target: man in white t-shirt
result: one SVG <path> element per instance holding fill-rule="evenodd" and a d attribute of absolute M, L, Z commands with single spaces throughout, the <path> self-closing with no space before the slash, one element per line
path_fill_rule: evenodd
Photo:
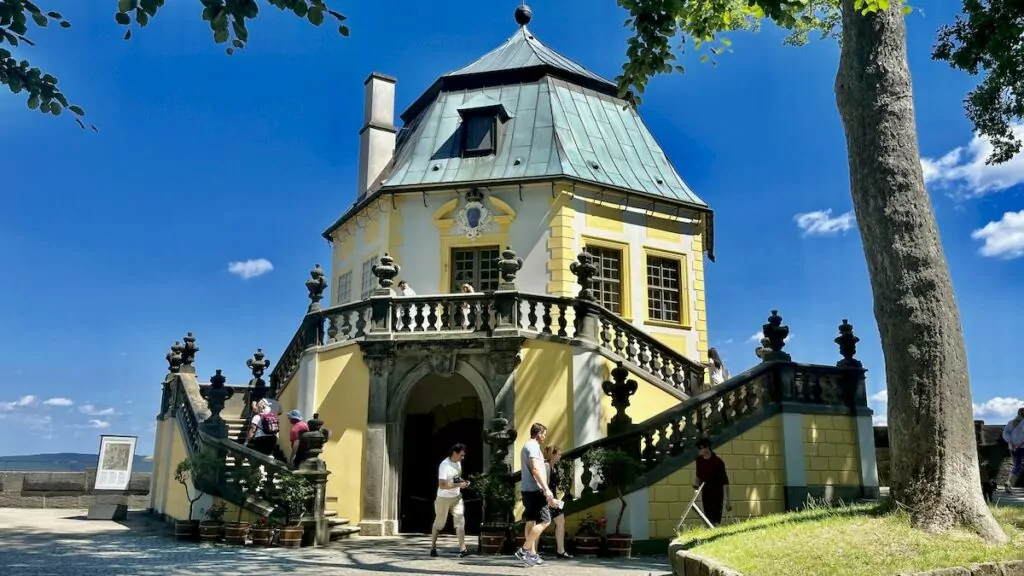
<path fill-rule="evenodd" d="M 452 516 L 460 548 L 459 557 L 465 557 L 469 555 L 465 542 L 465 529 L 464 506 L 460 489 L 468 487 L 471 483 L 462 479 L 462 462 L 465 456 L 466 448 L 464 444 L 457 443 L 450 449 L 450 456 L 440 463 L 437 476 L 438 480 L 438 488 L 435 503 L 435 516 L 432 531 L 430 557 L 437 557 L 436 544 L 438 535 L 445 525 L 450 512 Z"/>

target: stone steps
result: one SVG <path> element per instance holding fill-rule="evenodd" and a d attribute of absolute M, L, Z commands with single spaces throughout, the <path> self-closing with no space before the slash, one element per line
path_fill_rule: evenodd
<path fill-rule="evenodd" d="M 337 516 L 337 512 L 333 510 L 326 510 L 325 514 L 329 519 L 329 532 L 331 541 L 336 541 L 350 538 L 360 532 L 360 527 L 350 525 L 350 520 L 347 518 L 341 518 Z"/>

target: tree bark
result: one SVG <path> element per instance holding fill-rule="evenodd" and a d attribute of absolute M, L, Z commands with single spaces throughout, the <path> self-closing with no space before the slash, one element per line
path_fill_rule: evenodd
<path fill-rule="evenodd" d="M 835 90 L 847 140 L 852 199 L 867 260 L 876 316 L 885 362 L 888 397 L 888 422 L 892 461 L 890 490 L 894 501 L 908 510 L 912 526 L 937 533 L 958 525 L 969 526 L 989 542 L 1008 542 L 1008 537 L 991 514 L 982 496 L 965 347 L 958 308 L 919 158 L 911 81 L 906 54 L 906 27 L 899 2 L 883 12 L 864 15 L 854 8 L 854 0 L 842 0 L 842 49 Z"/>

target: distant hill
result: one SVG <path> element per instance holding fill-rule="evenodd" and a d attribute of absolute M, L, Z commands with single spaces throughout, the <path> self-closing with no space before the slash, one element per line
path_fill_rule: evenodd
<path fill-rule="evenodd" d="M 93 454 L 65 453 L 12 456 L 0 456 L 0 472 L 22 471 L 31 472 L 77 472 L 96 467 L 99 455 Z M 133 472 L 152 472 L 152 466 L 149 456 L 136 455 L 132 468 Z"/>

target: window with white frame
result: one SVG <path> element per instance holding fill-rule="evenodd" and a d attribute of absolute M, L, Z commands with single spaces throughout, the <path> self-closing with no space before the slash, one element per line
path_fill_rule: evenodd
<path fill-rule="evenodd" d="M 352 284 L 352 271 L 350 270 L 339 276 L 336 287 L 336 304 L 342 304 L 346 303 L 351 300 Z"/>
<path fill-rule="evenodd" d="M 369 298 L 376 287 L 376 277 L 373 275 L 372 268 L 376 261 L 376 257 L 371 257 L 363 263 L 362 268 L 361 293 L 361 299 L 364 300 Z"/>

